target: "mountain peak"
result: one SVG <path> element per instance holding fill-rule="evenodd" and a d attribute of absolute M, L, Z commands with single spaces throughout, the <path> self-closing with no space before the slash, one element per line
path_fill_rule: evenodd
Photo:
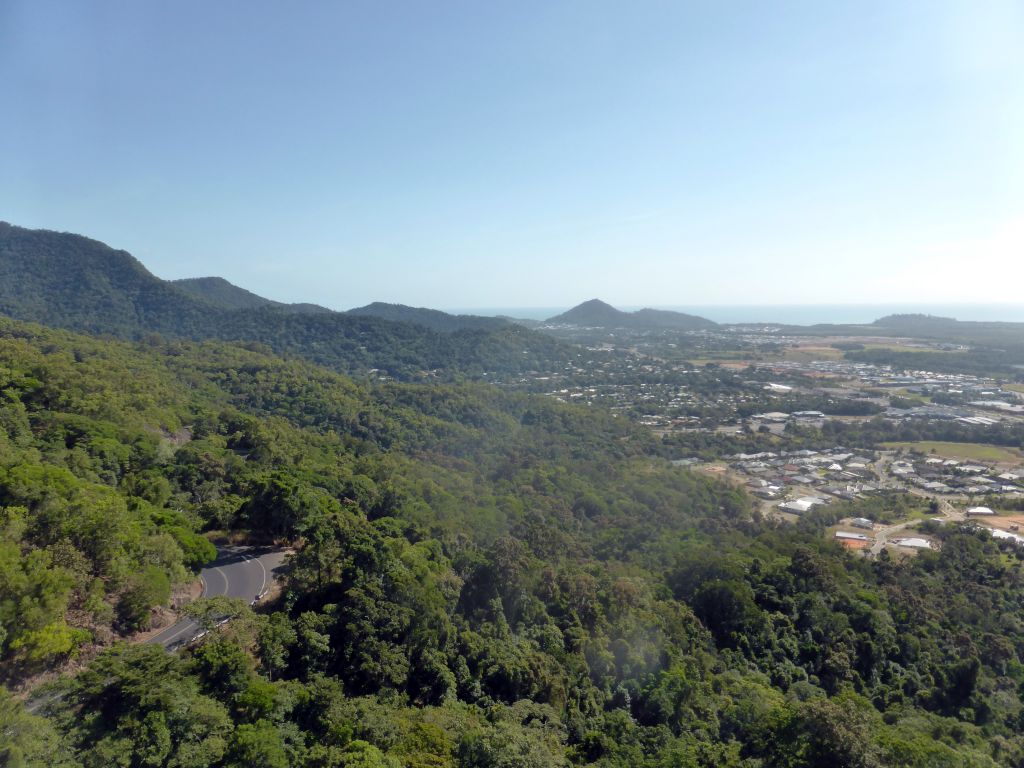
<path fill-rule="evenodd" d="M 618 310 L 608 303 L 598 298 L 594 298 L 583 302 L 576 307 L 576 309 L 593 309 L 612 310 L 618 312 Z"/>
<path fill-rule="evenodd" d="M 673 311 L 644 308 L 635 312 L 626 312 L 618 309 L 600 299 L 589 299 L 566 312 L 548 319 L 548 323 L 580 326 L 585 327 L 630 328 L 637 330 L 695 330 L 715 327 L 716 323 L 701 317 Z"/>
<path fill-rule="evenodd" d="M 246 309 L 265 306 L 272 306 L 277 303 L 234 285 L 222 277 L 212 276 L 208 277 L 188 278 L 168 281 L 175 287 L 194 297 L 207 301 L 217 306 L 228 309 Z"/>
<path fill-rule="evenodd" d="M 295 356 L 351 374 L 375 369 L 391 376 L 416 378 L 428 371 L 477 376 L 490 372 L 521 372 L 542 366 L 561 365 L 571 351 L 560 342 L 496 318 L 432 314 L 430 310 L 409 310 L 418 316 L 394 320 L 330 311 L 313 305 L 283 304 L 265 299 L 217 277 L 171 282 L 156 277 L 130 254 L 78 235 L 0 225 L 0 316 L 88 333 L 138 339 L 154 334 L 177 339 L 260 342 L 281 355 Z M 423 315 L 437 316 L 454 331 L 473 330 L 459 335 L 438 333 L 423 325 Z"/>
<path fill-rule="evenodd" d="M 920 313 L 901 313 L 899 314 L 893 314 L 882 317 L 874 321 L 873 325 L 883 326 L 933 325 L 953 323 L 958 322 L 953 318 Z"/>
<path fill-rule="evenodd" d="M 413 323 L 434 330 L 446 332 L 469 329 L 486 330 L 493 330 L 511 325 L 507 319 L 469 315 L 455 315 L 432 309 L 412 307 L 406 305 L 381 302 L 374 302 L 365 306 L 349 310 L 347 314 L 361 316 L 369 316 L 397 322 Z"/>
<path fill-rule="evenodd" d="M 594 326 L 615 327 L 625 324 L 629 314 L 621 311 L 599 299 L 595 298 L 586 301 L 561 314 L 548 319 L 548 323 L 587 326 Z"/>
<path fill-rule="evenodd" d="M 170 281 L 171 285 L 195 298 L 205 301 L 219 308 L 231 310 L 244 309 L 255 309 L 263 307 L 271 307 L 290 312 L 309 314 L 328 313 L 332 310 L 313 304 L 287 304 L 267 299 L 238 286 L 221 277 L 211 275 L 210 277 L 188 278 Z"/>

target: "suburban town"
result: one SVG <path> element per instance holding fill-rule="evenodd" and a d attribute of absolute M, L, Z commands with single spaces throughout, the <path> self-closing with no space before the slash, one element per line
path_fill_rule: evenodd
<path fill-rule="evenodd" d="M 873 557 L 884 551 L 904 557 L 939 545 L 927 531 L 952 520 L 985 527 L 995 536 L 1024 544 L 1017 527 L 1024 522 L 1024 455 L 1014 448 L 986 444 L 984 436 L 994 430 L 1024 426 L 1024 387 L 1002 378 L 969 372 L 927 370 L 847 359 L 842 352 L 875 344 L 887 350 L 955 354 L 969 351 L 966 345 L 901 338 L 784 335 L 773 325 L 679 332 L 584 328 L 561 324 L 545 329 L 560 337 L 585 342 L 580 359 L 558 372 L 536 372 L 508 385 L 543 393 L 557 400 L 603 408 L 646 427 L 684 454 L 688 445 L 700 445 L 702 450 L 670 458 L 676 467 L 730 479 L 758 499 L 761 515 L 790 524 L 811 513 L 836 519 L 827 534 L 845 547 Z M 968 430 L 978 441 L 902 440 L 902 431 Z M 892 434 L 892 440 L 863 439 L 856 426 Z M 860 437 L 847 443 L 827 444 L 827 435 L 845 433 Z M 912 508 L 910 518 L 900 520 L 895 510 Z M 753 446 L 747 450 L 729 450 L 736 446 Z"/>

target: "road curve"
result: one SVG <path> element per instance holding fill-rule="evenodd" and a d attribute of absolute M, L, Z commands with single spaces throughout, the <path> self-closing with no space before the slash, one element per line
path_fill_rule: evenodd
<path fill-rule="evenodd" d="M 878 556 L 893 535 L 906 529 L 917 521 L 911 520 L 883 528 L 875 533 L 875 541 L 869 551 L 872 556 Z M 911 494 L 925 497 L 938 502 L 939 517 L 948 522 L 962 522 L 965 518 L 964 513 L 956 509 L 948 500 L 929 496 L 916 490 L 910 490 Z"/>
<path fill-rule="evenodd" d="M 276 569 L 280 567 L 286 553 L 279 550 L 229 546 L 218 548 L 218 558 L 200 571 L 200 575 L 203 585 L 203 597 L 223 596 L 241 599 L 250 604 L 263 595 L 270 586 Z M 158 644 L 168 649 L 174 649 L 192 640 L 201 630 L 198 624 L 190 618 L 184 618 L 145 641 L 151 644 Z"/>
<path fill-rule="evenodd" d="M 269 587 L 285 557 L 285 551 L 264 548 L 244 547 L 220 547 L 216 560 L 199 572 L 203 585 L 203 596 L 225 596 L 239 598 L 251 603 L 264 593 Z M 188 643 L 202 631 L 199 625 L 191 619 L 185 618 L 148 639 L 145 643 L 158 644 L 169 650 L 174 650 Z M 60 692 L 48 692 L 26 702 L 26 711 L 33 713 L 63 698 L 64 694 Z"/>
<path fill-rule="evenodd" d="M 891 536 L 905 529 L 917 521 L 906 521 L 901 523 L 883 528 L 875 533 L 875 541 L 869 550 L 871 555 L 878 556 L 889 541 Z"/>

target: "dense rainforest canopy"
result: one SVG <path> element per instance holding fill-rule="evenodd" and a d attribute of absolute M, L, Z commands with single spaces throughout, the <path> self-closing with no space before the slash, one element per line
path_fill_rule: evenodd
<path fill-rule="evenodd" d="M 463 316 L 377 304 L 344 314 L 305 304 L 286 305 L 267 300 L 219 280 L 202 279 L 174 282 L 158 279 L 128 253 L 79 235 L 21 228 L 0 221 L 0 312 L 9 317 L 89 333 L 136 340 L 154 332 L 170 338 L 237 340 L 261 343 L 281 355 L 300 357 L 351 375 L 376 371 L 405 380 L 429 376 L 448 379 L 471 378 L 549 368 L 575 356 L 572 348 L 554 339 L 501 320 Z"/>
<path fill-rule="evenodd" d="M 822 538 L 823 518 L 784 528 L 757 518 L 743 491 L 669 465 L 656 439 L 604 413 L 479 385 L 359 384 L 321 368 L 233 345 L 159 340 L 125 344 L 3 320 L 0 326 L 0 666 L 12 692 L 49 670 L 66 670 L 29 712 L 13 692 L 0 697 L 0 754 L 10 765 L 165 766 L 982 766 L 1023 764 L 1021 576 L 1018 555 L 979 531 L 941 529 L 942 549 L 901 563 L 858 559 Z M 217 530 L 294 545 L 280 596 L 256 612 L 243 605 L 217 606 L 235 619 L 178 654 L 128 642 L 213 553 L 206 535 Z"/>

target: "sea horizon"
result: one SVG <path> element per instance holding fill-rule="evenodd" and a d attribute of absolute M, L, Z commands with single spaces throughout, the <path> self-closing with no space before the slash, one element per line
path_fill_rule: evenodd
<path fill-rule="evenodd" d="M 624 311 L 635 311 L 645 307 L 694 314 L 722 324 L 771 323 L 794 325 L 837 324 L 868 324 L 882 317 L 894 314 L 923 314 L 947 317 L 963 321 L 988 322 L 1024 322 L 1024 303 L 1020 304 L 912 304 L 887 303 L 883 304 L 791 304 L 769 305 L 744 304 L 730 305 L 625 305 L 616 307 Z M 454 314 L 468 314 L 484 316 L 507 316 L 521 319 L 542 320 L 555 316 L 572 308 L 571 307 L 524 307 L 450 308 L 442 310 Z"/>

